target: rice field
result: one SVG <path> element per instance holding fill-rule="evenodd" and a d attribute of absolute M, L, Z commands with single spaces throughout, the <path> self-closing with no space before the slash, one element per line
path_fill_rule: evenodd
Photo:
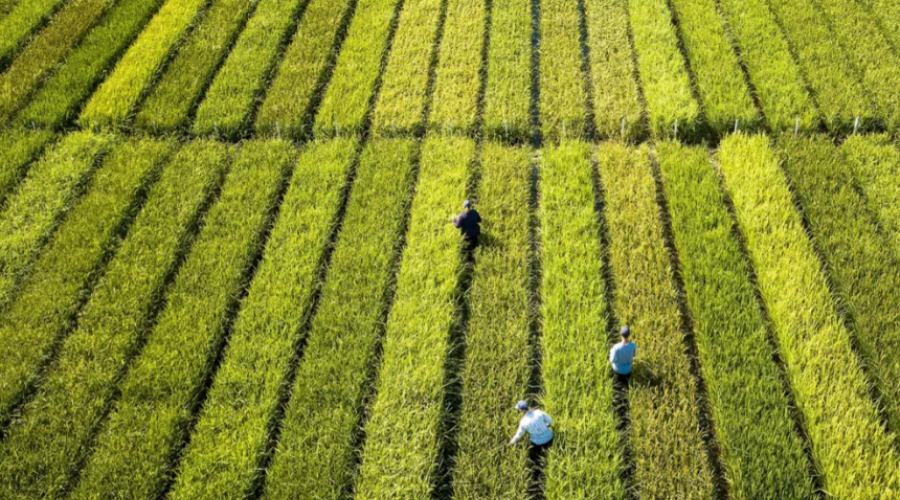
<path fill-rule="evenodd" d="M 825 500 L 900 500 L 900 132 L 898 0 L 0 0 L 0 500 Z M 537 460 L 525 442 L 508 444 L 518 426 L 517 400 L 525 400 L 553 417 L 554 444 Z M 607 353 L 627 324 L 638 352 L 629 381 L 613 376 Z M 468 245 L 450 221 L 470 199 L 483 218 L 478 245 Z"/>

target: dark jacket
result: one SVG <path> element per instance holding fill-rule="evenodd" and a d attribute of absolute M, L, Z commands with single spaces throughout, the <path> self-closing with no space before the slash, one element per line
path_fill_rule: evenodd
<path fill-rule="evenodd" d="M 480 226 L 481 218 L 477 211 L 471 208 L 469 211 L 463 211 L 460 215 L 454 222 L 454 226 L 460 229 L 463 236 L 467 239 L 471 239 L 477 237 L 480 233 Z"/>

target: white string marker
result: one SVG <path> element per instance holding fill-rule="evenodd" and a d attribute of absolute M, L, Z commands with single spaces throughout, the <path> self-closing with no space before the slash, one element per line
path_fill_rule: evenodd
<path fill-rule="evenodd" d="M 276 123 L 276 128 L 277 136 L 280 140 L 281 137 L 280 124 L 277 120 Z"/>
<path fill-rule="evenodd" d="M 677 139 L 678 125 L 678 119 L 676 119 L 674 123 L 674 138 Z"/>
<path fill-rule="evenodd" d="M 795 127 L 794 136 L 798 136 L 800 120 L 801 119 L 797 118 L 795 123 Z"/>
<path fill-rule="evenodd" d="M 625 134 L 625 118 L 623 117 L 621 121 L 621 135 L 624 140 Z"/>
<path fill-rule="evenodd" d="M 739 124 L 739 120 L 736 119 L 734 125 L 734 133 L 737 133 L 738 131 Z"/>
<path fill-rule="evenodd" d="M 858 115 L 855 120 L 853 134 L 856 135 L 857 133 L 860 120 L 860 118 Z"/>

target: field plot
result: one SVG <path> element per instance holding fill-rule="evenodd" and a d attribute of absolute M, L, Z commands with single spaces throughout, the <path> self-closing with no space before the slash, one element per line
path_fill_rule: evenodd
<path fill-rule="evenodd" d="M 891 144 L 886 136 L 855 136 L 850 138 L 843 144 L 842 149 L 848 163 L 851 167 L 854 177 L 882 228 L 882 232 L 887 238 L 896 258 L 900 258 L 900 188 L 894 180 L 900 177 L 900 150 Z"/>
<path fill-rule="evenodd" d="M 66 2 L 62 0 L 48 0 L 24 1 L 20 0 L 0 22 L 0 32 L 3 36 L 0 40 L 0 68 L 5 68 L 13 58 L 32 33 L 51 17 L 55 10 Z"/>
<path fill-rule="evenodd" d="M 19 127 L 12 127 L 0 134 L 0 207 L 2 207 L 8 195 L 12 193 L 27 171 L 31 162 L 39 156 L 44 147 L 54 139 L 54 134 L 41 130 L 32 130 Z"/>
<path fill-rule="evenodd" d="M 485 92 L 484 131 L 488 136 L 515 139 L 526 139 L 532 136 L 532 127 L 530 106 L 532 94 L 536 89 L 532 88 L 532 45 L 533 29 L 532 6 L 530 0 L 491 0 L 491 24 L 487 66 L 487 80 Z M 451 120 L 447 126 L 453 129 Z"/>
<path fill-rule="evenodd" d="M 543 3 L 540 15 L 541 23 L 540 57 L 541 129 L 544 141 L 557 142 L 562 138 L 580 138 L 585 134 L 587 101 L 584 76 L 582 72 L 582 63 L 580 39 L 579 4 L 577 0 L 547 0 Z"/>

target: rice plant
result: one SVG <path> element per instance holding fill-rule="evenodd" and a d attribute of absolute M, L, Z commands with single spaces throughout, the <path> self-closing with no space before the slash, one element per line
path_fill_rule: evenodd
<path fill-rule="evenodd" d="M 32 1 L 19 1 L 6 16 L 0 19 L 0 44 L 0 68 L 6 67 L 35 31 L 39 29 L 65 2 L 64 0 L 34 0 Z"/>
<path fill-rule="evenodd" d="M 484 132 L 493 137 L 522 140 L 531 137 L 532 131 L 530 108 L 532 93 L 532 5 L 530 0 L 492 0 L 490 43 L 488 51 L 487 78 L 485 93 Z"/>
<path fill-rule="evenodd" d="M 585 76 L 582 71 L 582 57 L 580 39 L 580 20 L 578 0 L 545 0 L 542 4 L 540 16 L 540 118 L 542 135 L 545 141 L 556 142 L 564 138 L 580 138 L 585 135 L 587 102 L 586 84 Z"/>
<path fill-rule="evenodd" d="M 900 257 L 900 188 L 895 181 L 900 175 L 900 152 L 890 141 L 888 135 L 860 136 L 849 137 L 842 147 L 846 161 L 850 165 L 856 183 L 864 194 L 869 208 L 875 215 L 882 228 L 882 233 L 887 239 L 896 259 Z"/>
<path fill-rule="evenodd" d="M 0 209 L 2 209 L 7 196 L 13 193 L 16 187 L 27 171 L 29 165 L 39 156 L 41 152 L 56 136 L 49 131 L 28 129 L 21 127 L 11 127 L 0 133 Z"/>
<path fill-rule="evenodd" d="M 111 498 L 122 496 L 141 498 L 158 498 L 170 474 L 170 460 L 187 437 L 186 432 L 215 359 L 223 344 L 229 311 L 234 310 L 247 280 L 247 273 L 258 251 L 273 208 L 295 157 L 294 149 L 287 142 L 246 142 L 235 160 L 218 200 L 204 219 L 204 226 L 169 293 L 168 303 L 137 359 L 121 383 L 121 393 L 82 473 L 80 482 L 69 498 L 78 499 Z"/>

